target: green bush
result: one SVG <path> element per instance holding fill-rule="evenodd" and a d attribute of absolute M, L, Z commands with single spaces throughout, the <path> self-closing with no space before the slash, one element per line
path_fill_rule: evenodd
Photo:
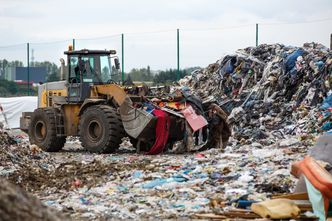
<path fill-rule="evenodd" d="M 12 81 L 8 81 L 8 80 L 3 79 L 1 80 L 0 81 L 0 89 L 1 87 L 3 88 L 12 95 L 18 94 L 17 93 L 18 91 L 18 87 L 16 83 Z M 4 92 L 4 90 L 1 91 Z"/>

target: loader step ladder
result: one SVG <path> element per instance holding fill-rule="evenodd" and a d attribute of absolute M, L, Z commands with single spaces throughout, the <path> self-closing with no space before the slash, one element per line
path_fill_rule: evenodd
<path fill-rule="evenodd" d="M 56 129 L 56 135 L 57 137 L 61 137 L 65 136 L 64 130 L 64 126 L 62 114 L 60 113 L 55 113 L 54 111 L 54 115 L 56 123 L 55 127 Z"/>

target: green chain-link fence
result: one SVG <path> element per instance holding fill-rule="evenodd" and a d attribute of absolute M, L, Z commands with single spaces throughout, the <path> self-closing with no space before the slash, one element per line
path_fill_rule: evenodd
<path fill-rule="evenodd" d="M 274 24 L 253 24 L 230 27 L 179 29 L 118 34 L 110 36 L 91 38 L 78 38 L 52 42 L 28 43 L 0 47 L 0 96 L 21 95 L 36 95 L 32 85 L 41 82 L 57 80 L 60 64 L 59 59 L 65 57 L 63 52 L 67 50 L 69 45 L 74 45 L 76 50 L 85 49 L 115 49 L 122 65 L 122 73 L 118 76 L 113 76 L 119 81 L 124 79 L 124 73 L 131 73 L 135 76 L 134 81 L 139 79 L 151 83 L 155 74 L 162 70 L 172 69 L 176 79 L 180 78 L 178 70 L 193 67 L 204 67 L 225 55 L 233 52 L 237 49 L 264 43 L 281 43 L 287 45 L 301 46 L 303 43 L 315 41 L 329 45 L 331 30 L 325 27 L 331 24 L 331 20 L 318 20 L 313 22 Z M 16 81 L 16 87 L 4 80 Z M 310 38 L 307 36 L 310 31 Z M 141 76 L 144 71 L 145 75 Z"/>

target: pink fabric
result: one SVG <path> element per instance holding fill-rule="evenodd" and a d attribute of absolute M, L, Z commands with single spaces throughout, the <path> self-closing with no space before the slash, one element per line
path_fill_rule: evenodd
<path fill-rule="evenodd" d="M 151 148 L 147 154 L 152 155 L 161 153 L 163 151 L 168 139 L 169 133 L 170 119 L 167 113 L 161 110 L 155 109 L 154 111 L 153 109 L 153 114 L 157 117 L 156 128 L 156 140 L 154 144 Z"/>

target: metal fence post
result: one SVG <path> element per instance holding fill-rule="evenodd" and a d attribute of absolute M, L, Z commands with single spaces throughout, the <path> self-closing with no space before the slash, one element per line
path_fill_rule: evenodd
<path fill-rule="evenodd" d="M 258 23 L 256 23 L 256 48 L 258 45 Z"/>
<path fill-rule="evenodd" d="M 28 90 L 28 97 L 30 94 L 30 68 L 29 59 L 30 61 L 29 56 L 29 43 L 27 43 L 27 76 Z"/>
<path fill-rule="evenodd" d="M 122 32 L 121 36 L 121 40 L 122 50 L 122 75 L 121 78 L 123 83 L 124 81 L 124 35 Z"/>
<path fill-rule="evenodd" d="M 180 59 L 179 55 L 180 57 L 179 51 L 180 53 L 179 44 L 179 29 L 177 29 L 177 80 L 180 80 Z"/>

